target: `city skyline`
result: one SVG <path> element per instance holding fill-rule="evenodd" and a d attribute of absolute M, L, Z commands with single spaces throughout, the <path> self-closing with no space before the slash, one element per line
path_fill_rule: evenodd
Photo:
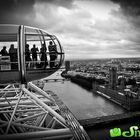
<path fill-rule="evenodd" d="M 39 0 L 19 0 L 21 1 L 15 0 L 14 1 L 8 0 L 2 0 L 0 3 L 0 13 L 1 11 L 0 19 L 0 23 L 19 24 L 23 24 L 36 27 L 41 28 L 47 31 L 52 34 L 55 34 L 59 39 L 65 51 L 66 55 L 65 59 L 86 59 L 101 58 L 124 57 L 140 57 L 140 51 L 139 46 L 140 30 L 139 26 L 140 20 L 140 2 L 137 0 L 89 0 Z"/>

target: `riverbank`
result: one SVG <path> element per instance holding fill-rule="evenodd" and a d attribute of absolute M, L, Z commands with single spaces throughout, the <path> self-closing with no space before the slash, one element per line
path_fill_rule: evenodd
<path fill-rule="evenodd" d="M 117 124 L 115 125 L 122 123 L 127 123 L 132 122 L 130 123 L 134 122 L 139 121 L 140 113 L 139 111 L 135 112 L 131 112 L 120 114 L 105 116 L 93 118 L 87 119 L 78 120 L 81 125 L 85 128 L 89 128 L 94 126 L 95 127 L 100 127 L 104 125 L 109 125 L 109 126 L 113 125 Z"/>
<path fill-rule="evenodd" d="M 63 71 L 61 74 L 62 77 L 67 78 L 68 78 L 73 82 L 85 88 L 90 90 L 91 88 L 92 90 L 92 83 L 93 79 L 91 78 L 87 78 L 80 75 L 75 75 L 73 76 L 66 73 L 68 72 Z"/>
<path fill-rule="evenodd" d="M 88 77 L 77 74 L 78 75 L 74 74 L 76 75 L 71 75 L 65 72 L 61 73 L 62 77 L 69 78 L 71 79 L 71 81 L 87 89 L 91 90 L 95 93 L 100 95 L 113 102 L 116 104 L 117 104 L 126 109 L 129 111 L 138 111 L 140 110 L 139 105 L 140 107 L 140 99 L 138 98 L 134 98 L 131 96 L 129 96 L 116 90 L 113 90 L 104 86 L 102 86 L 103 81 L 104 82 L 102 78 L 101 82 L 99 79 L 96 79 L 92 77 Z"/>

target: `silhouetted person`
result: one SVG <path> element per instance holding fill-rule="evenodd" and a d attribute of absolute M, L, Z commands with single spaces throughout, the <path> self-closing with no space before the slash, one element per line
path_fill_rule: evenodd
<path fill-rule="evenodd" d="M 14 44 L 11 44 L 9 51 L 10 59 L 11 62 L 14 62 L 12 63 L 11 64 L 11 69 L 17 69 L 18 67 L 18 65 L 17 60 L 18 62 L 17 57 L 17 49 L 14 48 Z M 14 63 L 15 61 L 17 63 Z"/>
<path fill-rule="evenodd" d="M 45 69 L 48 64 L 47 59 L 47 54 L 46 53 L 47 49 L 45 45 L 46 44 L 42 44 L 42 46 L 40 50 L 41 58 L 42 63 L 41 61 L 41 67 L 43 67 Z"/>
<path fill-rule="evenodd" d="M 55 44 L 54 46 L 51 40 L 49 43 L 48 50 L 49 48 L 50 60 L 50 65 L 51 69 L 53 67 L 55 67 L 55 61 L 57 57 L 57 49 Z"/>
<path fill-rule="evenodd" d="M 32 50 L 31 48 L 32 58 L 32 60 L 36 62 L 33 63 L 33 66 L 35 64 L 36 66 L 37 58 L 38 47 L 37 49 L 34 43 Z"/>
<path fill-rule="evenodd" d="M 29 44 L 26 44 L 25 47 L 25 61 L 31 61 L 30 52 L 29 48 Z M 27 65 L 26 65 L 28 68 L 29 62 L 26 62 Z"/>
<path fill-rule="evenodd" d="M 37 57 L 38 47 L 37 49 L 34 43 L 32 50 L 31 48 L 32 55 L 32 59 L 33 61 L 37 61 Z"/>
<path fill-rule="evenodd" d="M 8 53 L 6 49 L 6 46 L 3 46 L 3 49 L 1 51 L 1 55 L 4 56 L 8 56 Z"/>

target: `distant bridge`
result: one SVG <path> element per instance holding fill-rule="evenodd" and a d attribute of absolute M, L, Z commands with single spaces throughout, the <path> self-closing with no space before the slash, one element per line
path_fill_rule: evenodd
<path fill-rule="evenodd" d="M 43 79 L 43 81 L 48 82 L 57 82 L 68 81 L 70 79 L 61 78 L 57 78 L 59 79 L 56 78 L 54 79 Z"/>

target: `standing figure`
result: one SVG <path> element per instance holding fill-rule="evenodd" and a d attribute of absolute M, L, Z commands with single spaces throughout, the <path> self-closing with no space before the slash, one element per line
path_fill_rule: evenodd
<path fill-rule="evenodd" d="M 11 64 L 11 69 L 17 69 L 18 67 L 18 65 L 17 60 L 18 62 L 17 57 L 17 49 L 14 48 L 14 44 L 11 44 L 9 51 L 10 58 Z"/>
<path fill-rule="evenodd" d="M 45 44 L 42 44 L 42 46 L 40 50 L 41 58 L 40 57 L 41 61 L 41 69 L 43 66 L 44 70 L 48 64 L 47 59 L 47 54 L 46 53 L 47 49 Z"/>
<path fill-rule="evenodd" d="M 8 53 L 6 49 L 6 46 L 3 46 L 3 49 L 1 51 L 1 55 L 4 56 L 8 56 Z"/>
<path fill-rule="evenodd" d="M 29 44 L 26 44 L 25 47 L 25 56 L 26 66 L 27 68 L 30 64 L 31 59 L 30 55 Z"/>
<path fill-rule="evenodd" d="M 57 49 L 55 44 L 54 46 L 51 40 L 49 43 L 48 49 L 49 47 L 50 60 L 50 65 L 51 69 L 53 67 L 55 67 L 55 61 L 57 58 Z"/>
<path fill-rule="evenodd" d="M 33 62 L 34 60 L 33 66 L 35 64 L 36 66 L 37 58 L 38 47 L 37 49 L 35 44 L 34 43 L 32 50 L 31 48 L 32 58 Z"/>

